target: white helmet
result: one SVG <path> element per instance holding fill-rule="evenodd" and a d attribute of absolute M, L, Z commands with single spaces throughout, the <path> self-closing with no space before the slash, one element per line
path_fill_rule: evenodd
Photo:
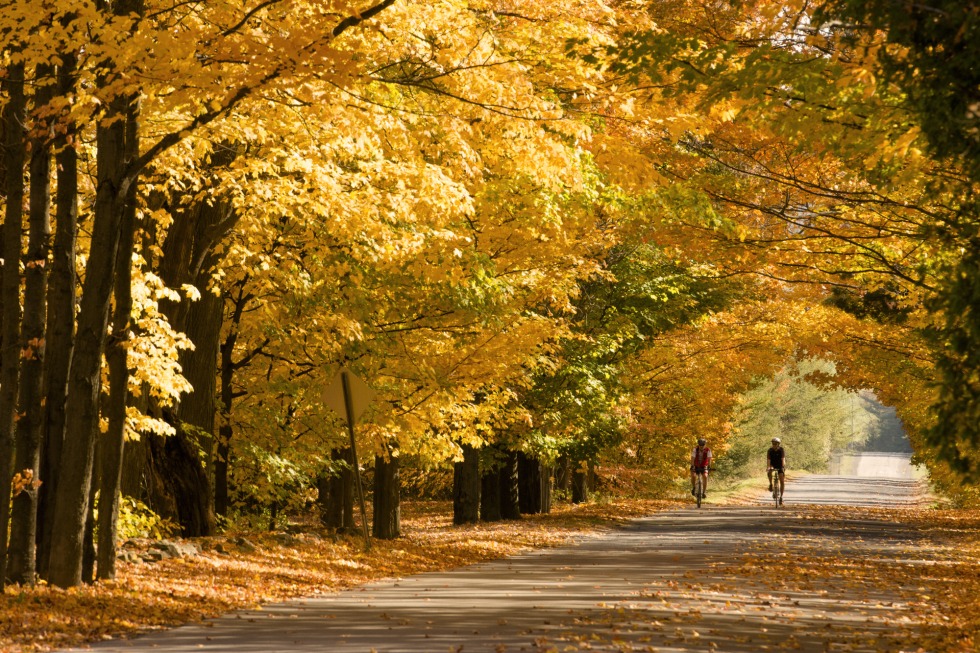
<path fill-rule="evenodd" d="M 775 444 L 779 444 L 781 443 L 781 439 L 778 437 L 773 437 L 771 441 Z"/>

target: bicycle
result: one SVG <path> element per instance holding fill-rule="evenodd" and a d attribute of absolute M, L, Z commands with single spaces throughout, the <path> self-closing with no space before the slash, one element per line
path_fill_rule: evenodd
<path fill-rule="evenodd" d="M 697 508 L 701 508 L 703 497 L 704 499 L 704 473 L 708 470 L 696 470 L 695 473 L 696 478 L 695 485 L 695 492 Z"/>
<path fill-rule="evenodd" d="M 772 496 L 774 503 L 777 508 L 783 505 L 783 498 L 781 492 L 782 486 L 780 470 L 773 469 L 770 476 L 770 480 L 772 487 Z"/>

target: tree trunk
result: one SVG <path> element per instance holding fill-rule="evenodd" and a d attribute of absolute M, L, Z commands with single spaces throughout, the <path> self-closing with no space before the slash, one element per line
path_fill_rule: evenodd
<path fill-rule="evenodd" d="M 571 488 L 571 465 L 568 455 L 562 454 L 557 461 L 555 475 L 555 490 L 561 493 L 561 497 L 567 500 L 569 496 Z"/>
<path fill-rule="evenodd" d="M 56 206 L 56 224 L 49 281 L 44 383 L 44 398 L 46 415 L 42 446 L 38 514 L 39 531 L 38 544 L 38 570 L 42 578 L 47 578 L 54 519 L 53 503 L 58 482 L 58 467 L 65 433 L 68 374 L 73 352 L 74 320 L 77 281 L 76 272 L 76 246 L 78 226 L 77 175 L 77 152 L 73 144 L 78 126 L 70 122 L 56 132 L 55 143 L 57 179 Z M 64 54 L 58 73 L 59 95 L 66 97 L 74 93 L 76 82 L 74 54 Z"/>
<path fill-rule="evenodd" d="M 233 429 L 230 421 L 234 395 L 233 381 L 235 368 L 232 356 L 237 338 L 237 320 L 233 320 L 230 333 L 220 347 L 221 364 L 220 369 L 220 404 L 221 416 L 216 443 L 214 461 L 214 501 L 216 514 L 227 517 L 229 504 L 229 491 L 228 480 L 231 448 L 230 443 L 233 436 Z"/>
<path fill-rule="evenodd" d="M 586 470 L 582 468 L 582 464 L 577 464 L 572 474 L 572 503 L 577 504 L 583 503 L 588 501 L 589 494 L 588 483 L 588 475 Z"/>
<path fill-rule="evenodd" d="M 341 460 L 341 449 L 331 449 L 331 459 L 333 463 L 329 472 L 323 474 L 324 483 L 323 484 L 324 490 L 319 499 L 321 507 L 321 521 L 325 527 L 337 530 L 342 529 L 344 509 L 341 470 L 339 464 Z"/>
<path fill-rule="evenodd" d="M 355 495 L 355 481 L 354 474 L 359 474 L 360 472 L 358 461 L 354 457 L 354 453 L 352 448 L 349 447 L 344 449 L 344 453 L 347 465 L 343 470 L 340 477 L 341 481 L 340 492 L 341 492 L 343 509 L 343 522 L 342 531 L 350 533 L 356 533 L 358 529 L 354 513 Z"/>
<path fill-rule="evenodd" d="M 518 465 L 518 454 L 513 451 L 508 451 L 501 467 L 500 475 L 501 515 L 504 520 L 521 519 Z"/>
<path fill-rule="evenodd" d="M 229 488 L 228 479 L 231 451 L 231 441 L 234 434 L 231 418 L 234 398 L 245 392 L 234 393 L 234 375 L 236 371 L 248 365 L 253 358 L 262 352 L 269 339 L 235 362 L 234 357 L 242 315 L 254 295 L 245 291 L 248 278 L 244 277 L 236 285 L 235 292 L 226 292 L 223 300 L 231 302 L 232 308 L 227 336 L 220 346 L 220 403 L 221 417 L 216 444 L 214 463 L 215 509 L 219 515 L 226 516 L 229 506 Z"/>
<path fill-rule="evenodd" d="M 279 500 L 273 500 L 270 504 L 270 518 L 268 527 L 268 531 L 272 532 L 276 530 L 279 515 L 280 505 Z"/>
<path fill-rule="evenodd" d="M 163 245 L 163 256 L 159 263 L 159 275 L 169 288 L 180 288 L 187 283 L 195 286 L 202 295 L 197 301 L 161 302 L 161 309 L 174 329 L 184 333 L 195 345 L 195 349 L 181 351 L 179 360 L 184 376 L 194 389 L 181 399 L 175 414 L 176 438 L 190 438 L 181 448 L 200 447 L 210 455 L 215 438 L 216 404 L 216 387 L 220 334 L 223 316 L 223 298 L 210 290 L 212 274 L 219 258 L 215 248 L 229 232 L 237 221 L 237 215 L 230 205 L 220 200 L 210 200 L 195 203 L 186 209 L 171 210 L 174 219 Z M 192 522 L 180 522 L 185 535 L 211 535 L 215 532 L 214 497 L 208 475 L 197 469 L 189 469 L 180 473 L 186 482 L 165 486 L 157 485 L 157 490 L 165 488 L 189 493 L 164 502 L 187 507 L 187 513 L 193 515 Z M 180 462 L 201 469 L 200 458 L 180 457 Z M 150 462 L 164 464 L 174 472 L 177 461 L 165 462 L 155 456 Z M 212 160 L 212 165 L 221 165 L 227 161 Z M 190 503 L 199 502 L 198 508 L 190 509 Z M 193 478 L 199 480 L 201 484 L 189 483 Z M 224 507 L 227 511 L 227 492 Z"/>
<path fill-rule="evenodd" d="M 183 446 L 189 449 L 199 448 L 210 453 L 214 434 L 216 411 L 216 381 L 222 310 L 222 298 L 202 288 L 202 296 L 189 311 L 186 334 L 196 346 L 194 352 L 182 352 L 181 363 L 185 376 L 195 390 L 181 399 L 177 412 L 179 424 L 175 438 L 183 438 L 188 440 Z M 190 510 L 189 521 L 180 521 L 185 536 L 207 536 L 215 534 L 216 522 L 210 481 L 199 457 L 181 459 L 195 469 L 189 469 L 182 475 L 189 482 L 173 486 L 174 490 L 187 492 L 175 498 L 179 505 L 186 505 Z"/>
<path fill-rule="evenodd" d="M 550 466 L 541 464 L 540 469 L 540 512 L 544 514 L 550 514 L 552 506 L 552 470 Z"/>
<path fill-rule="evenodd" d="M 111 100 L 106 116 L 97 128 L 97 190 L 89 258 L 83 287 L 74 355 L 70 372 L 67 412 L 73 419 L 73 433 L 66 436 L 59 467 L 59 484 L 56 491 L 49 578 L 53 584 L 64 587 L 79 585 L 82 580 L 82 553 L 86 519 L 89 512 L 89 487 L 91 483 L 94 449 L 99 426 L 99 401 L 101 366 L 108 328 L 108 317 L 120 231 L 120 223 L 125 207 L 129 183 L 125 178 L 127 146 L 125 121 L 130 101 L 126 96 Z M 115 10 L 126 10 L 123 2 Z"/>
<path fill-rule="evenodd" d="M 319 515 L 319 520 L 322 526 L 330 528 L 329 517 L 330 475 L 326 472 L 322 471 L 316 476 L 315 483 L 317 490 L 317 495 L 316 504 Z"/>
<path fill-rule="evenodd" d="M 6 69 L 2 85 L 7 101 L 2 113 L 5 180 L 5 211 L 0 252 L 4 262 L 0 279 L 0 307 L 2 311 L 2 325 L 0 329 L 0 590 L 4 586 L 6 579 L 7 549 L 16 406 L 21 347 L 20 338 L 21 320 L 19 263 L 20 259 L 24 194 L 23 173 L 26 157 L 25 133 L 26 103 L 24 92 L 24 64 L 10 64 Z"/>
<path fill-rule="evenodd" d="M 40 453 L 44 418 L 43 387 L 43 371 L 45 356 L 46 298 L 51 226 L 50 215 L 51 193 L 51 151 L 53 128 L 50 118 L 39 123 L 31 140 L 29 219 L 29 233 L 25 264 L 24 311 L 21 338 L 23 342 L 18 404 L 19 419 L 16 425 L 16 455 L 14 469 L 26 476 L 28 471 L 34 480 L 40 476 Z M 29 488 L 15 497 L 12 510 L 9 558 L 7 562 L 8 577 L 16 583 L 33 585 L 36 569 L 37 488 Z M 47 106 L 54 96 L 53 67 L 41 64 L 36 70 L 38 84 L 34 104 L 38 113 Z"/>
<path fill-rule="evenodd" d="M 94 507 L 96 490 L 100 483 L 100 466 L 96 458 L 88 494 L 88 510 L 85 521 L 81 569 L 81 581 L 87 584 L 94 584 L 96 561 L 95 538 L 95 527 L 96 523 Z M 100 447 L 96 446 L 96 457 Z"/>
<path fill-rule="evenodd" d="M 387 459 L 383 456 L 376 456 L 375 463 L 373 502 L 373 519 L 372 532 L 374 537 L 378 539 L 397 539 L 400 535 L 400 490 L 399 457 L 389 454 Z"/>
<path fill-rule="evenodd" d="M 485 522 L 495 522 L 502 520 L 501 507 L 501 470 L 498 466 L 482 474 L 481 483 L 480 519 Z"/>
<path fill-rule="evenodd" d="M 218 439 L 216 444 L 214 462 L 214 484 L 215 502 L 214 509 L 216 514 L 222 517 L 227 517 L 230 503 L 229 490 L 230 441 L 233 433 L 231 425 L 223 421 L 218 430 Z"/>
<path fill-rule="evenodd" d="M 541 473 L 541 465 L 537 458 L 532 457 L 523 452 L 518 452 L 519 503 L 521 514 L 536 514 L 542 512 Z"/>
<path fill-rule="evenodd" d="M 147 503 L 157 514 L 177 521 L 182 527 L 182 534 L 187 537 L 198 536 L 213 532 L 215 525 L 214 513 L 210 510 L 211 500 L 205 501 L 194 495 L 198 491 L 210 491 L 205 470 L 200 463 L 199 449 L 194 443 L 194 436 L 181 432 L 178 425 L 178 435 L 167 437 L 145 435 L 147 458 Z"/>
<path fill-rule="evenodd" d="M 101 474 L 98 524 L 98 544 L 97 575 L 99 579 L 115 579 L 116 546 L 121 492 L 122 469 L 126 430 L 126 416 L 129 392 L 128 346 L 130 339 L 130 325 L 133 301 L 132 296 L 132 270 L 135 234 L 136 210 L 136 193 L 131 191 L 120 228 L 121 234 L 115 274 L 114 305 L 112 336 L 106 355 L 109 370 L 108 429 L 101 446 Z M 135 106 L 133 105 L 127 118 L 127 142 L 130 158 L 139 154 L 134 151 L 138 129 Z"/>
<path fill-rule="evenodd" d="M 353 475 L 350 467 L 351 449 L 347 448 L 336 448 L 331 450 L 332 469 L 329 474 L 323 474 L 323 484 L 325 491 L 320 499 L 321 511 L 321 522 L 327 527 L 342 531 L 354 532 L 355 528 L 353 512 L 354 502 Z"/>
<path fill-rule="evenodd" d="M 470 445 L 462 445 L 464 460 L 454 464 L 454 483 L 453 524 L 476 523 L 479 519 L 481 477 L 479 467 L 479 450 Z"/>

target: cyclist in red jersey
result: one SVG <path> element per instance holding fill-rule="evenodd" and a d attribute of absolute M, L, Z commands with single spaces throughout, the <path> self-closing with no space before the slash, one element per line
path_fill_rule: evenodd
<path fill-rule="evenodd" d="M 701 437 L 697 442 L 697 446 L 692 450 L 691 459 L 691 473 L 692 495 L 696 495 L 696 479 L 699 474 L 703 478 L 702 486 L 703 492 L 702 496 L 706 496 L 708 472 L 712 459 L 712 453 L 710 449 L 707 445 L 707 440 Z"/>

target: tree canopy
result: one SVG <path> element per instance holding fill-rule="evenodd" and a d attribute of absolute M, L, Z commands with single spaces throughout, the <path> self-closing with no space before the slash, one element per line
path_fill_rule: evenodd
<path fill-rule="evenodd" d="M 317 479 L 342 474 L 347 433 L 322 402 L 321 390 L 340 366 L 367 380 L 377 395 L 358 432 L 360 451 L 381 461 L 404 457 L 432 469 L 462 460 L 467 450 L 498 446 L 544 461 L 582 466 L 607 458 L 643 467 L 660 478 L 676 478 L 691 440 L 709 433 L 723 454 L 748 425 L 744 404 L 792 387 L 780 420 L 816 420 L 822 400 L 806 393 L 868 390 L 896 409 L 917 454 L 939 482 L 968 500 L 980 480 L 977 294 L 978 287 L 975 8 L 970 3 L 795 2 L 542 2 L 242 0 L 186 4 L 151 0 L 35 3 L 13 0 L 0 18 L 3 202 L 0 379 L 0 474 L 0 532 L 11 531 L 8 578 L 31 579 L 35 569 L 58 586 L 80 583 L 93 489 L 101 482 L 100 533 L 113 533 L 120 494 L 136 492 L 190 533 L 207 534 L 232 511 L 305 504 L 316 495 Z M 786 379 L 804 361 L 814 361 L 801 382 Z M 135 465 L 149 471 L 143 486 L 125 473 Z M 826 442 L 842 437 L 827 410 Z M 98 566 L 111 576 L 111 555 Z"/>

